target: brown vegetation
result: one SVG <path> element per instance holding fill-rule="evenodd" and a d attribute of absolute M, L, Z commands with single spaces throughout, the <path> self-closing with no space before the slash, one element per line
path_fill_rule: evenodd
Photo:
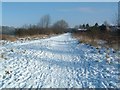
<path fill-rule="evenodd" d="M 90 44 L 97 47 L 99 45 L 107 48 L 111 47 L 117 50 L 120 49 L 119 45 L 120 43 L 120 37 L 118 33 L 118 32 L 103 31 L 95 30 L 89 31 L 89 30 L 85 32 L 75 32 L 74 31 L 73 36 L 79 40 L 81 42 Z M 97 42 L 101 40 L 106 42 L 104 44 L 100 44 Z"/>
<path fill-rule="evenodd" d="M 42 17 L 41 18 L 38 24 L 36 25 L 25 25 L 24 27 L 18 28 L 14 31 L 16 31 L 15 34 L 20 37 L 23 36 L 27 36 L 40 35 L 43 34 L 41 35 L 45 34 L 43 35 L 59 34 L 66 32 L 67 27 L 68 29 L 68 24 L 65 20 L 61 20 L 57 21 L 52 25 L 50 25 L 51 20 L 49 15 L 45 15 Z"/>
<path fill-rule="evenodd" d="M 0 39 L 2 40 L 15 41 L 18 39 L 14 36 L 10 35 L 0 34 Z"/>
<path fill-rule="evenodd" d="M 22 28 L 16 29 L 16 33 L 15 31 L 16 36 L 21 37 L 28 36 L 30 36 L 39 35 L 37 36 L 42 35 L 46 35 L 59 34 L 65 33 L 67 31 L 66 27 L 62 27 L 58 25 L 59 26 L 55 26 L 47 28 L 43 28 L 35 26 L 33 26 L 29 28 L 25 29 L 27 28 Z"/>
<path fill-rule="evenodd" d="M 56 34 L 46 35 L 44 34 L 34 35 L 29 36 L 31 35 L 19 36 L 15 36 L 2 34 L 0 36 L 0 40 L 4 40 L 11 41 L 13 42 L 22 38 L 24 38 L 26 40 L 39 39 L 47 38 L 52 36 Z"/>

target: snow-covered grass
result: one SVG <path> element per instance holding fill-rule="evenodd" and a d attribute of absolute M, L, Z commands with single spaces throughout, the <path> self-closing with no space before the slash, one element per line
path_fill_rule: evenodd
<path fill-rule="evenodd" d="M 69 87 L 78 88 L 87 88 L 85 87 L 94 88 L 119 88 L 120 86 L 120 81 L 119 74 L 120 76 L 119 67 L 120 67 L 119 56 L 120 52 L 118 51 L 115 52 L 113 49 L 109 49 L 109 52 L 107 52 L 106 48 L 96 48 L 87 44 L 81 43 L 79 43 L 76 39 L 72 38 L 71 34 L 70 33 L 66 33 L 61 35 L 52 37 L 47 39 L 43 39 L 20 42 L 22 41 L 18 41 L 12 42 L 0 41 L 5 43 L 0 47 L 0 78 L 0 89 L 3 88 L 46 88 L 50 87 L 55 88 L 71 88 Z"/>

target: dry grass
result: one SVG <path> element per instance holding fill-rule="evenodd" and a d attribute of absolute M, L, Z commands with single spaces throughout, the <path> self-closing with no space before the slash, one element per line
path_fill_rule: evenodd
<path fill-rule="evenodd" d="M 29 38 L 27 37 L 34 38 L 47 38 L 49 36 L 47 35 L 41 34 L 39 35 L 30 35 L 18 36 L 15 37 L 19 38 Z"/>
<path fill-rule="evenodd" d="M 18 39 L 14 36 L 10 35 L 0 34 L 0 39 L 2 40 L 15 41 Z"/>
<path fill-rule="evenodd" d="M 74 35 L 72 36 L 79 40 L 79 42 L 90 44 L 96 47 L 100 46 L 110 48 L 114 48 L 116 50 L 120 50 L 120 46 L 119 48 L 120 42 L 120 38 L 119 40 L 120 37 L 115 36 L 117 37 L 105 37 L 101 35 L 102 36 L 99 36 L 103 38 L 95 37 L 94 38 L 94 39 L 90 36 L 86 34 L 76 33 L 71 34 Z M 102 40 L 106 41 L 106 43 L 101 45 L 99 43 L 98 45 L 98 40 Z"/>
<path fill-rule="evenodd" d="M 38 34 L 34 35 L 27 35 L 19 36 L 15 36 L 19 39 L 20 38 L 28 38 L 33 39 L 37 38 L 41 39 L 48 38 L 52 36 L 56 36 L 58 34 Z"/>
<path fill-rule="evenodd" d="M 86 35 L 73 34 L 73 37 L 77 39 L 80 43 L 83 43 L 90 44 L 97 47 L 98 46 L 96 40 L 97 42 L 97 39 L 93 40 L 94 39 Z"/>
<path fill-rule="evenodd" d="M 10 35 L 0 34 L 0 40 L 4 40 L 11 41 L 13 42 L 22 38 L 30 40 L 29 39 L 33 40 L 31 39 L 40 38 L 38 39 L 48 38 L 52 36 L 55 36 L 55 34 L 47 35 L 44 34 L 32 35 L 18 36 L 14 36 Z"/>

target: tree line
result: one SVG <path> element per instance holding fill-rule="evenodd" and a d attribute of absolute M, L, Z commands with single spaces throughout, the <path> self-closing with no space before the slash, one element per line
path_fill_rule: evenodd
<path fill-rule="evenodd" d="M 83 37 L 83 39 L 87 39 L 86 38 L 92 42 L 93 43 L 97 41 L 95 40 L 103 40 L 107 41 L 107 45 L 109 45 L 109 46 L 113 44 L 119 44 L 120 42 L 120 28 L 117 26 L 112 26 L 110 25 L 106 22 L 105 22 L 101 25 L 100 25 L 97 23 L 96 23 L 92 26 L 88 25 L 90 24 L 85 24 L 77 26 L 76 25 L 74 31 L 73 29 L 73 34 L 77 35 L 79 37 Z M 79 31 L 78 29 L 80 28 L 87 29 L 86 31 L 81 31 L 83 30 Z"/>
<path fill-rule="evenodd" d="M 19 28 L 16 29 L 16 35 L 21 36 L 29 35 L 44 34 L 57 34 L 66 32 L 66 31 L 68 27 L 68 23 L 64 20 L 59 20 L 52 25 L 51 24 L 51 19 L 49 15 L 43 15 L 45 16 L 41 17 L 40 21 L 35 25 L 24 25 L 23 27 Z"/>

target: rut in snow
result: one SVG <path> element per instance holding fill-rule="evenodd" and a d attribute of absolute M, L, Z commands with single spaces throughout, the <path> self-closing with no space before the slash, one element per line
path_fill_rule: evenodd
<path fill-rule="evenodd" d="M 96 88 L 104 88 L 108 87 L 109 88 L 113 87 L 118 88 L 120 83 L 119 82 L 119 77 L 118 79 L 119 71 L 119 66 L 118 59 L 119 59 L 116 53 L 112 53 L 112 49 L 110 49 L 110 55 L 111 63 L 106 62 L 106 55 L 105 48 L 101 48 L 100 51 L 102 53 L 98 53 L 98 51 L 95 47 L 81 43 L 79 45 L 79 43 L 76 39 L 72 38 L 71 34 L 70 33 L 66 33 L 58 36 L 52 37 L 47 39 L 35 40 L 22 43 L 18 41 L 19 42 L 10 43 L 6 45 L 1 46 L 1 52 L 6 57 L 1 57 L 0 66 L 0 88 L 38 88 L 42 87 L 47 88 L 45 87 L 62 88 L 77 87 L 81 88 L 85 87 Z"/>

